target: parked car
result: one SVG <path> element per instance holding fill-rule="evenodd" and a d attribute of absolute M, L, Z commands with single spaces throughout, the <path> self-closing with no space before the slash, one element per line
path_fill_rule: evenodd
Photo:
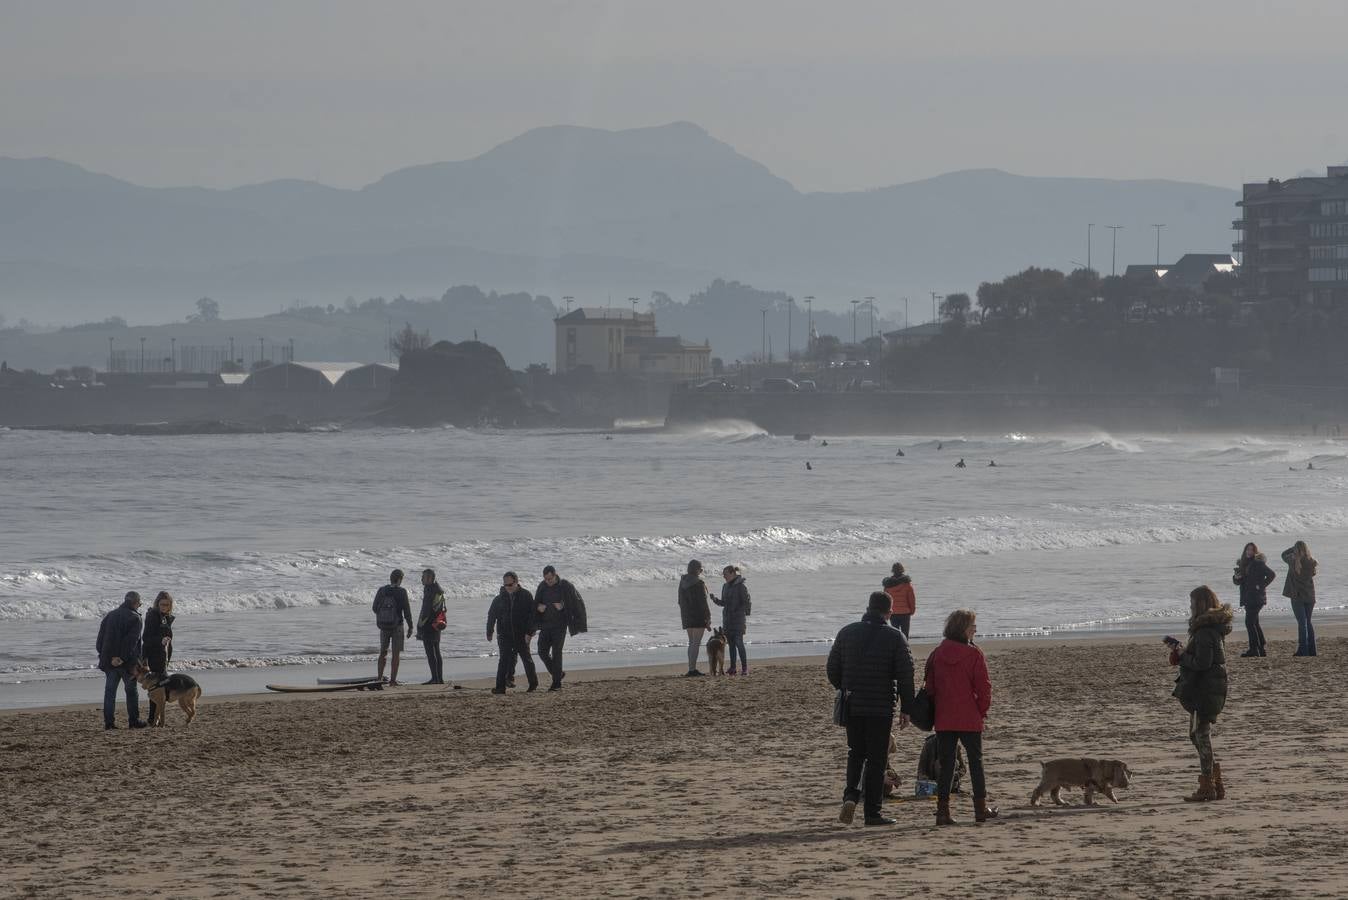
<path fill-rule="evenodd" d="M 797 381 L 798 388 L 800 392 L 818 392 L 818 388 L 815 381 L 806 379 Z"/>
<path fill-rule="evenodd" d="M 764 378 L 760 384 L 760 390 L 767 392 L 798 392 L 800 389 L 798 384 L 794 381 L 788 378 Z"/>
<path fill-rule="evenodd" d="M 734 385 L 724 380 L 718 379 L 714 379 L 697 384 L 694 388 L 695 391 L 712 393 L 721 392 L 730 392 L 735 390 Z"/>

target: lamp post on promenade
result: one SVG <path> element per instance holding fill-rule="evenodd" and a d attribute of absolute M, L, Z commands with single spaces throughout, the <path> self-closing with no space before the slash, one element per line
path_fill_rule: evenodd
<path fill-rule="evenodd" d="M 1160 267 L 1160 254 L 1161 230 L 1165 227 L 1165 223 L 1157 224 L 1153 223 L 1151 227 L 1156 228 L 1156 266 Z"/>
<path fill-rule="evenodd" d="M 812 294 L 803 298 L 807 306 L 807 353 L 813 349 L 812 303 L 815 298 Z"/>
<path fill-rule="evenodd" d="M 868 305 L 869 311 L 870 338 L 874 338 L 874 301 L 876 299 L 872 296 L 867 296 L 865 299 Z"/>
<path fill-rule="evenodd" d="M 1087 228 L 1087 252 L 1086 269 L 1091 269 L 1092 234 L 1094 223 L 1088 223 Z"/>
<path fill-rule="evenodd" d="M 852 344 L 855 345 L 857 343 L 856 320 L 857 307 L 861 301 L 853 299 L 855 300 L 850 301 L 852 305 L 852 314 L 853 336 Z"/>
<path fill-rule="evenodd" d="M 143 374 L 145 370 L 145 344 L 146 338 L 143 336 L 139 338 L 141 347 L 140 356 L 140 372 Z"/>
<path fill-rule="evenodd" d="M 1111 277 L 1115 276 L 1116 272 L 1116 259 L 1117 237 L 1117 231 L 1122 229 L 1125 226 L 1117 225 L 1105 226 L 1112 231 L 1111 270 Z"/>

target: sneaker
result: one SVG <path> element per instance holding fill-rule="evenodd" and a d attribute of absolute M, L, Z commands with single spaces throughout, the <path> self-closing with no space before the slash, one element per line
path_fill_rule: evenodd
<path fill-rule="evenodd" d="M 527 692 L 535 692 L 539 685 L 535 682 L 530 684 L 526 691 Z"/>
<path fill-rule="evenodd" d="M 397 687 L 402 686 L 402 682 L 394 680 L 389 680 L 386 684 L 387 687 Z"/>
<path fill-rule="evenodd" d="M 493 688 L 491 691 L 492 694 L 502 695 L 506 693 L 506 690 L 501 688 Z"/>
<path fill-rule="evenodd" d="M 560 683 L 553 683 L 548 689 L 549 692 L 561 691 L 562 687 Z"/>
<path fill-rule="evenodd" d="M 741 672 L 742 676 L 746 676 L 749 674 L 749 670 L 746 665 Z"/>
<path fill-rule="evenodd" d="M 728 670 L 725 674 L 729 676 L 734 676 L 738 674 L 737 670 L 732 668 L 732 669 Z"/>
<path fill-rule="evenodd" d="M 508 678 L 506 685 L 509 688 L 515 688 L 515 679 L 513 675 Z"/>
<path fill-rule="evenodd" d="M 897 819 L 881 816 L 875 817 L 867 817 L 864 824 L 868 827 L 887 826 L 891 826 L 897 823 Z"/>
<path fill-rule="evenodd" d="M 851 824 L 853 820 L 857 802 L 855 798 L 848 797 L 843 802 L 839 815 L 839 821 L 843 824 Z"/>
<path fill-rule="evenodd" d="M 118 726 L 114 723 L 105 723 L 105 730 L 117 730 Z"/>
<path fill-rule="evenodd" d="M 685 677 L 702 677 L 706 674 L 699 670 L 693 669 L 686 673 Z"/>
<path fill-rule="evenodd" d="M 430 685 L 438 684 L 437 680 L 433 678 L 421 683 L 423 686 Z"/>
<path fill-rule="evenodd" d="M 142 729 L 148 727 L 148 723 L 142 719 L 129 722 L 128 727 L 132 729 Z"/>

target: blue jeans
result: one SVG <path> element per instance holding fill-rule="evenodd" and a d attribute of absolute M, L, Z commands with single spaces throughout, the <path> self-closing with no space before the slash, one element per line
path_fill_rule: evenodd
<path fill-rule="evenodd" d="M 1313 609 L 1313 604 L 1308 604 L 1292 600 L 1291 607 L 1298 626 L 1298 654 L 1303 655 L 1316 656 L 1315 634 L 1311 620 Z"/>
<path fill-rule="evenodd" d="M 104 717 L 105 725 L 110 726 L 114 724 L 117 689 L 119 684 L 125 686 L 126 702 L 129 723 L 139 720 L 139 710 L 137 686 L 128 666 L 105 670 Z"/>
<path fill-rule="evenodd" d="M 744 640 L 744 632 L 735 632 L 725 631 L 729 646 L 730 672 L 736 671 L 736 652 L 740 661 L 740 669 L 747 672 L 747 658 Z"/>

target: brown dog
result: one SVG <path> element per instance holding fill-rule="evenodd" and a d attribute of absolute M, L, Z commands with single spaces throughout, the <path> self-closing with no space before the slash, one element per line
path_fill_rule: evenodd
<path fill-rule="evenodd" d="M 1063 787 L 1074 787 L 1083 789 L 1085 805 L 1094 805 L 1093 794 L 1098 791 L 1117 803 L 1113 788 L 1124 788 L 1129 786 L 1132 774 L 1126 764 L 1117 760 L 1085 758 L 1062 758 L 1041 763 L 1042 770 L 1040 783 L 1031 794 L 1030 803 L 1034 807 L 1045 792 L 1050 793 L 1055 805 L 1065 805 L 1058 794 Z"/>
<path fill-rule="evenodd" d="M 136 680 L 147 693 L 154 705 L 154 716 L 149 726 L 165 727 L 165 708 L 169 702 L 176 701 L 187 716 L 187 724 L 191 723 L 196 713 L 196 704 L 202 692 L 198 683 L 190 677 L 179 673 L 163 676 L 151 672 L 147 667 L 141 666 L 136 669 Z"/>
<path fill-rule="evenodd" d="M 718 627 L 714 631 L 713 636 L 707 641 L 707 650 L 710 673 L 714 675 L 724 675 L 726 651 L 728 642 L 723 629 Z"/>

